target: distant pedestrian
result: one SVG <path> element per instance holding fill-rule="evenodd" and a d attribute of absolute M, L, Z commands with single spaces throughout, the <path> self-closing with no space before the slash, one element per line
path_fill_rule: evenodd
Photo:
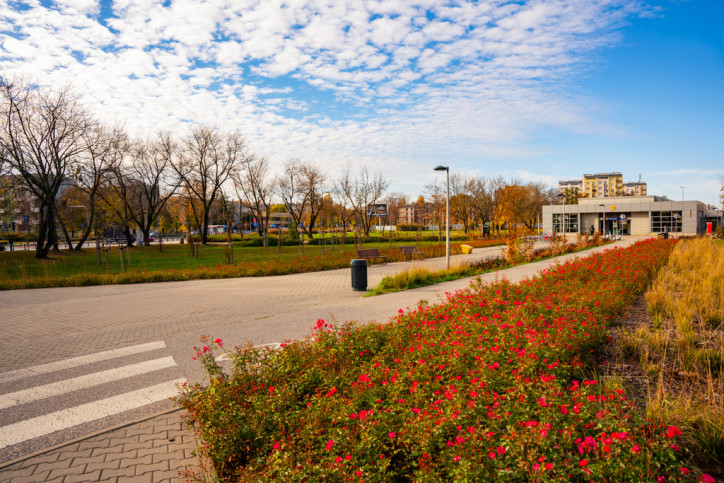
<path fill-rule="evenodd" d="M 9 247 L 10 251 L 13 251 L 14 249 L 13 245 L 14 241 L 14 236 L 12 232 L 9 237 Z"/>
<path fill-rule="evenodd" d="M 591 237 L 593 235 L 595 230 L 593 225 L 591 225 L 589 229 L 589 233 Z"/>

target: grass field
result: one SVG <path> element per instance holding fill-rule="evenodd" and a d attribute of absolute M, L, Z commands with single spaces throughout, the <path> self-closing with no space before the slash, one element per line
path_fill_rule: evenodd
<path fill-rule="evenodd" d="M 339 268 L 349 266 L 349 260 L 356 257 L 355 246 L 349 243 L 323 246 L 281 246 L 271 245 L 267 248 L 233 246 L 231 259 L 227 258 L 226 244 L 198 245 L 198 257 L 192 256 L 188 244 L 164 244 L 161 251 L 158 245 L 148 246 L 139 246 L 123 250 L 123 262 L 119 249 L 115 247 L 103 252 L 102 263 L 97 265 L 96 248 L 85 248 L 79 252 L 64 250 L 51 254 L 48 260 L 34 259 L 35 251 L 0 252 L 0 289 L 8 289 L 148 282 L 243 276 L 273 275 Z M 365 243 L 364 248 L 377 248 L 390 254 L 388 261 L 394 261 L 399 255 L 399 246 L 416 244 L 409 241 Z M 416 243 L 424 251 L 427 257 L 441 256 L 444 252 L 444 246 L 431 241 Z M 502 244 L 502 239 L 471 242 L 478 247 Z M 453 244 L 453 254 L 457 248 L 458 244 Z"/>

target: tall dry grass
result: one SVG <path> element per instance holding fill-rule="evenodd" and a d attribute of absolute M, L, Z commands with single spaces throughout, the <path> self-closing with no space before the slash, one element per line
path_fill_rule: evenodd
<path fill-rule="evenodd" d="M 699 457 L 724 470 L 724 340 L 722 325 L 724 321 L 724 244 L 706 237 L 680 241 L 673 251 L 666 267 L 660 271 L 646 296 L 652 322 L 650 327 L 639 328 L 634 334 L 628 334 L 626 343 L 638 347 L 642 370 L 650 375 L 654 371 L 658 372 L 657 382 L 648 393 L 647 415 L 655 420 L 672 421 L 689 428 L 692 446 Z"/>

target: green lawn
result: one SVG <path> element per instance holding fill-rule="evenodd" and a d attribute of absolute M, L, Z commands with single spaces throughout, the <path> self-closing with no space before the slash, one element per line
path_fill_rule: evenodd
<path fill-rule="evenodd" d="M 158 245 L 134 247 L 124 250 L 123 271 L 119 249 L 115 247 L 103 252 L 103 264 L 97 265 L 95 247 L 84 248 L 81 252 L 63 250 L 58 253 L 51 252 L 49 260 L 35 260 L 35 251 L 0 252 L 0 289 L 148 282 L 156 281 L 267 275 L 330 269 L 348 266 L 350 258 L 356 258 L 355 245 L 349 243 L 342 246 L 294 246 L 242 247 L 235 243 L 233 250 L 233 262 L 227 263 L 225 256 L 225 244 L 199 245 L 199 258 L 190 256 L 189 245 L 165 244 L 161 252 Z M 393 242 L 365 243 L 364 248 L 377 248 L 394 254 L 399 246 L 416 244 L 412 241 Z M 416 245 L 426 250 L 428 256 L 441 256 L 445 247 L 434 242 L 422 242 Z M 483 242 L 486 245 L 503 243 L 498 240 Z"/>

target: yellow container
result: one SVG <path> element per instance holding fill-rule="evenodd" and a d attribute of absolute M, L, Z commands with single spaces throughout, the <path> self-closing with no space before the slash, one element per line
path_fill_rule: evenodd
<path fill-rule="evenodd" d="M 468 245 L 461 245 L 461 249 L 463 254 L 471 254 L 473 250 L 473 247 Z"/>

